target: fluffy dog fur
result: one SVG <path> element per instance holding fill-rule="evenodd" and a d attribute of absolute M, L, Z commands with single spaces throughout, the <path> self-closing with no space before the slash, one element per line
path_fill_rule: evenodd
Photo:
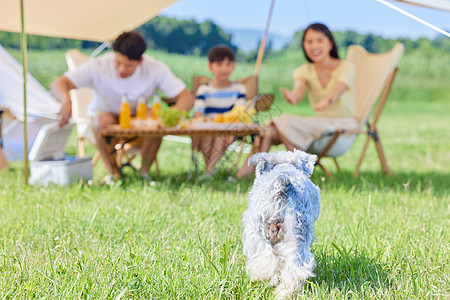
<path fill-rule="evenodd" d="M 301 288 L 305 279 L 314 276 L 313 271 L 316 265 L 313 255 L 309 249 L 314 239 L 314 222 L 318 219 L 320 208 L 320 189 L 312 183 L 309 178 L 313 171 L 316 157 L 299 150 L 293 152 L 282 151 L 275 153 L 259 153 L 252 156 L 249 161 L 249 165 L 256 165 L 254 184 L 249 194 L 249 201 L 247 210 L 243 214 L 244 231 L 243 236 L 243 244 L 244 252 L 247 257 L 247 272 L 252 280 L 270 280 L 271 284 L 276 285 L 276 296 L 281 299 L 292 297 L 296 291 Z"/>

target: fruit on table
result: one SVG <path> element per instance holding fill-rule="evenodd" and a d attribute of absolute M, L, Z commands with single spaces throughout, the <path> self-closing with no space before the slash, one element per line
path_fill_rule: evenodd
<path fill-rule="evenodd" d="M 232 107 L 232 110 L 229 111 L 223 114 L 223 122 L 235 122 L 252 123 L 252 117 L 256 112 L 255 108 L 251 108 L 247 110 L 245 106 L 239 105 Z"/>
<path fill-rule="evenodd" d="M 228 123 L 238 122 L 238 119 L 236 114 L 224 114 L 223 118 L 223 122 Z"/>
<path fill-rule="evenodd" d="M 172 127 L 177 126 L 180 121 L 187 115 L 186 111 L 180 110 L 176 108 L 170 107 L 164 110 L 160 110 L 158 114 L 160 116 L 161 120 L 161 124 L 166 127 Z"/>
<path fill-rule="evenodd" d="M 222 114 L 217 114 L 214 118 L 214 122 L 216 123 L 220 123 L 224 122 L 224 115 Z"/>

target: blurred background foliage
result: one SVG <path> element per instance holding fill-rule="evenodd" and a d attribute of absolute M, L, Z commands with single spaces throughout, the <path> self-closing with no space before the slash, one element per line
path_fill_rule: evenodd
<path fill-rule="evenodd" d="M 232 35 L 211 21 L 204 21 L 199 23 L 194 20 L 180 20 L 162 16 L 158 16 L 136 29 L 144 35 L 149 45 L 149 49 L 159 50 L 164 52 L 181 54 L 185 55 L 206 56 L 211 47 L 218 44 L 225 44 L 229 46 L 236 52 L 239 61 L 254 61 L 257 54 L 256 44 L 254 50 L 247 53 L 242 52 L 237 45 L 232 45 Z M 352 44 L 360 44 L 370 52 L 383 52 L 391 48 L 396 41 L 402 42 L 405 46 L 406 52 L 418 50 L 425 54 L 439 51 L 450 53 L 450 39 L 441 36 L 434 39 L 420 38 L 413 40 L 408 38 L 388 39 L 372 34 L 359 34 L 353 31 L 347 31 L 343 32 L 335 31 L 334 35 L 339 48 L 343 49 Z M 30 50 L 68 49 L 70 48 L 87 49 L 95 48 L 101 44 L 97 42 L 58 38 L 54 38 L 32 35 L 28 35 L 27 44 Z M 301 50 L 301 42 L 303 30 L 295 32 L 290 43 L 280 50 L 274 52 L 270 39 L 266 44 L 266 57 L 270 54 L 287 50 Z M 20 49 L 19 33 L 0 32 L 0 41 L 3 47 L 11 49 Z"/>

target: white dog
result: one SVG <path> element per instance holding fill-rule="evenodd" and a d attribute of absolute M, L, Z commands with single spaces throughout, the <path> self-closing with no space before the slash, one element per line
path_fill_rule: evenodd
<path fill-rule="evenodd" d="M 247 271 L 252 280 L 269 280 L 273 285 L 277 285 L 276 294 L 280 299 L 292 297 L 296 291 L 301 288 L 305 279 L 314 276 L 313 271 L 316 264 L 310 248 L 314 238 L 314 222 L 318 219 L 320 208 L 320 189 L 312 183 L 309 178 L 313 171 L 316 157 L 299 150 L 293 152 L 282 151 L 275 153 L 259 153 L 252 156 L 249 161 L 249 165 L 256 165 L 256 177 L 249 195 L 248 207 L 243 216 L 244 231 L 243 236 L 243 249 L 247 259 Z"/>

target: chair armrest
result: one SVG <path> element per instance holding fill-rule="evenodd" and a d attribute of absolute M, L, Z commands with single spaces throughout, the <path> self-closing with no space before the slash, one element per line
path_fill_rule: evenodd
<path fill-rule="evenodd" d="M 270 110 L 269 109 L 272 104 L 274 99 L 274 95 L 272 94 L 259 94 L 257 95 L 251 99 L 251 106 L 255 108 L 257 112 Z"/>

